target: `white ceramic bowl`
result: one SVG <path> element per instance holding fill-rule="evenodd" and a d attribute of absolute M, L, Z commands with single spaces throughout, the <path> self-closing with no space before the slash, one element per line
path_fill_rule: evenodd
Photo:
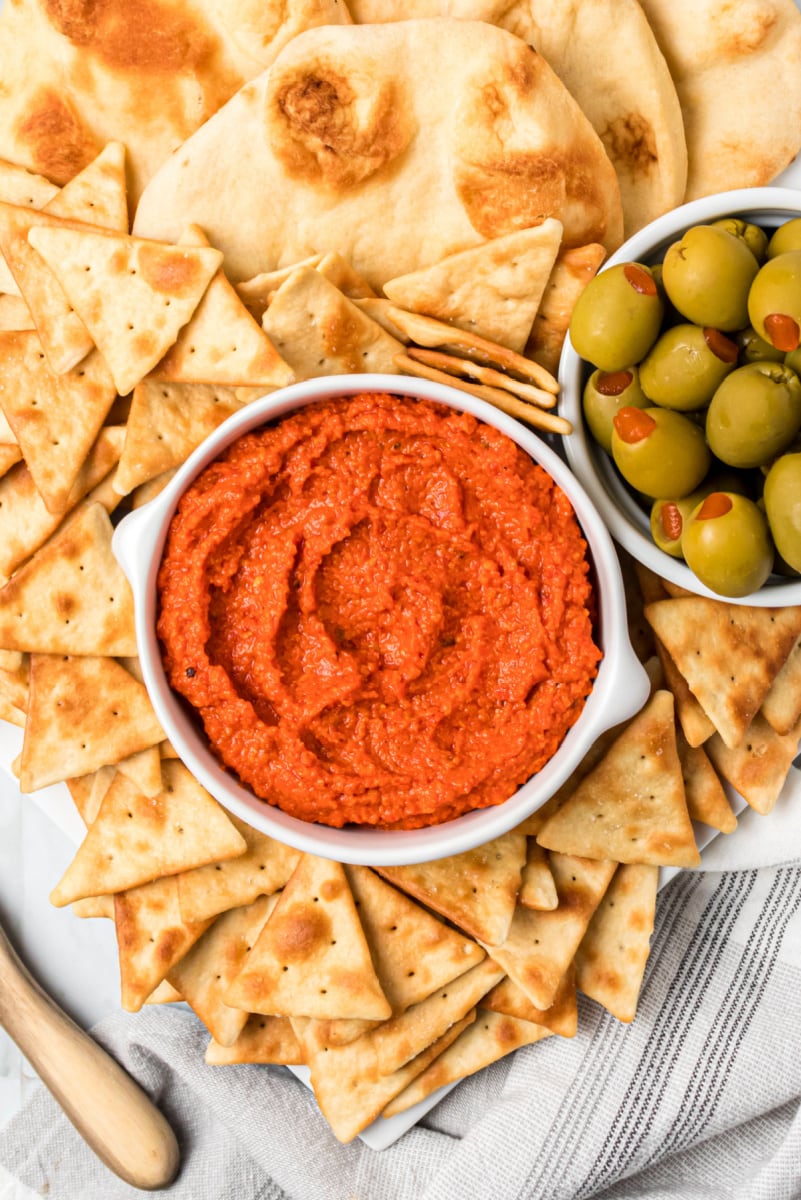
<path fill-rule="evenodd" d="M 161 724 L 183 762 L 210 793 L 231 812 L 261 831 L 304 851 L 350 863 L 394 865 L 426 861 L 471 849 L 511 829 L 545 802 L 563 782 L 600 733 L 639 710 L 648 694 L 648 681 L 631 648 L 627 630 L 624 594 L 617 556 L 607 530 L 589 498 L 557 454 L 521 424 L 483 402 L 449 387 L 409 378 L 368 374 L 320 378 L 288 387 L 250 404 L 231 417 L 194 452 L 163 492 L 150 503 L 126 516 L 115 532 L 113 546 L 134 593 L 137 641 L 145 683 Z M 583 713 L 546 766 L 502 805 L 478 810 L 447 823 L 411 831 L 389 831 L 360 827 L 338 829 L 299 820 L 260 800 L 231 773 L 223 770 L 209 749 L 202 728 L 169 685 L 164 672 L 156 630 L 156 580 L 168 527 L 181 495 L 200 472 L 238 437 L 302 406 L 333 397 L 374 390 L 427 399 L 469 412 L 507 434 L 550 474 L 570 498 L 590 548 L 599 601 L 599 637 L 604 656 Z"/>
<path fill-rule="evenodd" d="M 563 348 L 559 371 L 561 390 L 560 412 L 573 423 L 574 432 L 564 440 L 569 463 L 595 503 L 614 538 L 636 559 L 664 578 L 696 594 L 727 600 L 704 586 L 682 560 L 674 558 L 658 548 L 650 537 L 649 516 L 622 480 L 609 456 L 599 447 L 585 427 L 582 416 L 582 392 L 592 367 L 578 356 L 568 337 Z M 689 227 L 728 216 L 740 216 L 769 230 L 790 219 L 801 216 L 801 192 L 789 188 L 767 187 L 741 189 L 705 197 L 684 205 L 660 217 L 634 235 L 604 264 L 604 270 L 620 263 L 637 261 L 649 264 L 660 261 L 671 243 L 679 239 Z M 801 604 L 801 579 L 787 579 L 773 574 L 759 591 L 731 602 L 762 606 Z"/>

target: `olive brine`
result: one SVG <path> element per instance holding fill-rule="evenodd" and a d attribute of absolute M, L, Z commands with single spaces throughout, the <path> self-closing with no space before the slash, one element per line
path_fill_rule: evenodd
<path fill-rule="evenodd" d="M 583 390 L 583 413 L 591 434 L 612 458 L 622 478 L 650 507 L 650 529 L 658 548 L 684 561 L 707 588 L 723 596 L 742 598 L 761 588 L 772 571 L 787 575 L 801 574 L 801 217 L 787 222 L 771 233 L 736 216 L 688 229 L 657 264 L 623 263 L 600 272 L 587 286 L 574 308 L 569 331 L 575 351 L 595 367 Z"/>

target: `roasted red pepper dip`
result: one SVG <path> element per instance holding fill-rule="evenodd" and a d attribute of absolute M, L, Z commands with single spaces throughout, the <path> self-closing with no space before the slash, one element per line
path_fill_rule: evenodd
<path fill-rule="evenodd" d="M 592 631 L 593 595 L 583 537 L 566 494 L 509 437 L 469 415 L 422 401 L 385 394 L 363 394 L 313 404 L 241 438 L 199 475 L 183 496 L 170 528 L 158 579 L 158 628 L 169 681 L 199 713 L 216 756 L 260 797 L 304 821 L 407 829 L 440 823 L 474 809 L 501 804 L 550 759 L 581 712 L 601 658 Z"/>

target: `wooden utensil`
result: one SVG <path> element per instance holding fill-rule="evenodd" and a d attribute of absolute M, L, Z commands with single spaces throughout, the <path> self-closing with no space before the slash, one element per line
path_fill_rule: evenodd
<path fill-rule="evenodd" d="M 101 1160 L 116 1174 L 135 1187 L 149 1191 L 164 1187 L 174 1179 L 179 1165 L 179 1149 L 170 1125 L 139 1086 L 105 1050 L 80 1028 L 49 997 L 22 964 L 0 926 L 0 1023 L 20 1048 L 80 1134 Z"/>

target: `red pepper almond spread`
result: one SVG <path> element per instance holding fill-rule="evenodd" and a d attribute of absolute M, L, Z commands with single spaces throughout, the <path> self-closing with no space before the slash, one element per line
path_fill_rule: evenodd
<path fill-rule="evenodd" d="M 258 796 L 305 821 L 408 829 L 443 822 L 474 809 L 502 803 L 550 759 L 583 708 L 601 656 L 592 636 L 593 597 L 584 542 L 569 501 L 550 476 L 505 435 L 471 416 L 433 404 L 387 394 L 361 394 L 310 405 L 235 442 L 186 492 L 172 521 L 159 574 L 159 633 L 170 684 L 199 712 L 213 750 Z"/>

